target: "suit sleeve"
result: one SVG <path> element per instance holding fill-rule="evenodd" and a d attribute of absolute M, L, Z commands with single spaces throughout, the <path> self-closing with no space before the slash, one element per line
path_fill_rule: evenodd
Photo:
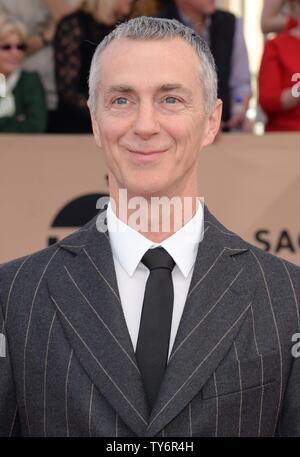
<path fill-rule="evenodd" d="M 13 375 L 7 335 L 4 320 L 1 300 L 0 296 L 0 437 L 19 436 L 21 435 L 20 431 L 15 386 Z M 0 292 L 1 290 L 1 283 L 0 285 Z"/>

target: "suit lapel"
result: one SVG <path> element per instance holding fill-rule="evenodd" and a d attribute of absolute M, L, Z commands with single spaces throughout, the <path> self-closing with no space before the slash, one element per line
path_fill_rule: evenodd
<path fill-rule="evenodd" d="M 64 249 L 71 251 L 73 255 L 65 252 L 63 265 L 57 267 L 48 282 L 50 296 L 56 308 L 66 335 L 77 357 L 95 385 L 124 421 L 138 436 L 143 436 L 147 425 L 149 413 L 141 379 L 120 301 L 111 249 L 107 233 L 98 233 L 94 223 L 91 229 L 87 231 L 86 242 L 78 248 L 64 244 Z"/>
<path fill-rule="evenodd" d="M 251 286 L 247 288 L 247 276 L 245 262 L 247 256 L 244 242 L 237 237 L 229 234 L 210 214 L 205 208 L 205 232 L 204 239 L 199 245 L 195 267 L 187 299 L 167 368 L 156 403 L 151 413 L 147 430 L 145 436 L 154 436 L 175 417 L 199 392 L 225 356 L 233 342 L 249 310 L 254 290 Z"/>

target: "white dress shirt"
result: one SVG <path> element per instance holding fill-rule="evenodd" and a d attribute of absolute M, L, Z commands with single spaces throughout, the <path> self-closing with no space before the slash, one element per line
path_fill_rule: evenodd
<path fill-rule="evenodd" d="M 160 243 L 153 242 L 120 220 L 114 212 L 109 202 L 107 210 L 107 223 L 121 302 L 128 330 L 130 335 L 134 350 L 136 350 L 139 329 L 146 282 L 150 273 L 147 267 L 142 264 L 141 260 L 148 249 L 162 246 L 174 260 L 175 264 L 172 275 L 174 290 L 174 299 L 171 330 L 169 346 L 169 357 L 171 352 L 188 293 L 198 249 L 198 244 L 203 238 L 203 205 L 199 202 L 196 213 L 183 227 Z"/>

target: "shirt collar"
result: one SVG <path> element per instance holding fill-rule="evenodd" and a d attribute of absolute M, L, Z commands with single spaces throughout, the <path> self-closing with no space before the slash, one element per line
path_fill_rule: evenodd
<path fill-rule="evenodd" d="M 199 242 L 203 240 L 203 229 L 204 215 L 202 202 L 199 200 L 197 211 L 193 217 L 179 230 L 160 243 L 155 243 L 120 220 L 114 213 L 110 201 L 107 210 L 107 223 L 112 251 L 114 256 L 129 276 L 133 275 L 144 254 L 147 250 L 161 245 L 172 257 L 182 274 L 187 277 L 195 262 L 197 254 Z"/>

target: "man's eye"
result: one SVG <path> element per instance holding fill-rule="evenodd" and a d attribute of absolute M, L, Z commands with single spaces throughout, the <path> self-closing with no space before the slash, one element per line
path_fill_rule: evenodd
<path fill-rule="evenodd" d="M 165 102 L 168 104 L 176 104 L 179 100 L 175 97 L 169 96 L 165 98 Z"/>
<path fill-rule="evenodd" d="M 126 105 L 128 101 L 129 100 L 125 97 L 119 97 L 113 101 L 113 104 L 120 105 Z"/>

